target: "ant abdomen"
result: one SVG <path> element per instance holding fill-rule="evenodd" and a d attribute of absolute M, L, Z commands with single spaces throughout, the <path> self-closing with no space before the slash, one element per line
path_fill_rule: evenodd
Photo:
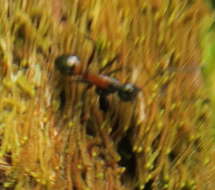
<path fill-rule="evenodd" d="M 136 97 L 138 93 L 141 90 L 134 85 L 130 83 L 128 83 L 124 85 L 118 90 L 118 95 L 121 100 L 124 101 L 133 101 Z"/>

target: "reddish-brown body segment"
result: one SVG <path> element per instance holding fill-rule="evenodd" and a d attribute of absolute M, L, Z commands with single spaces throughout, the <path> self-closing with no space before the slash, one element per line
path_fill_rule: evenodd
<path fill-rule="evenodd" d="M 82 77 L 81 78 L 93 84 L 99 88 L 103 89 L 107 89 L 108 87 L 112 85 L 113 81 L 112 79 L 103 75 L 101 75 L 95 74 L 89 71 L 84 71 L 83 67 L 78 64 L 79 65 L 75 65 L 73 69 L 74 69 L 73 71 L 74 75 L 78 75 Z"/>

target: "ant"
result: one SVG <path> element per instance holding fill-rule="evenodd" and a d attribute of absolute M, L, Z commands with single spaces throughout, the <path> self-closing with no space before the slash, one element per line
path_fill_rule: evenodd
<path fill-rule="evenodd" d="M 133 84 L 129 83 L 122 84 L 121 82 L 116 79 L 106 75 L 98 74 L 93 73 L 89 71 L 84 71 L 83 65 L 80 63 L 80 59 L 77 56 L 73 55 L 65 55 L 67 54 L 59 56 L 55 59 L 55 65 L 56 67 L 62 74 L 69 75 L 79 76 L 82 80 L 96 87 L 96 92 L 99 96 L 100 109 L 105 112 L 108 110 L 109 104 L 108 99 L 107 101 L 107 96 L 114 93 L 117 93 L 120 100 L 125 101 L 123 102 L 133 101 L 136 97 L 137 96 L 140 89 Z"/>

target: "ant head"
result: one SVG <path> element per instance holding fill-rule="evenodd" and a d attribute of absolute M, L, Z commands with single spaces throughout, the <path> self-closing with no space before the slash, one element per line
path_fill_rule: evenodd
<path fill-rule="evenodd" d="M 135 99 L 137 95 L 140 90 L 140 88 L 136 87 L 136 86 L 130 83 L 126 83 L 128 84 L 125 84 L 119 89 L 118 94 L 121 100 L 124 101 L 131 101 Z"/>
<path fill-rule="evenodd" d="M 62 56 L 58 56 L 55 60 L 55 65 L 58 70 L 63 74 L 65 74 L 69 75 L 73 74 L 74 67 L 79 64 L 80 64 L 80 61 L 78 57 L 73 55 L 60 55 Z"/>

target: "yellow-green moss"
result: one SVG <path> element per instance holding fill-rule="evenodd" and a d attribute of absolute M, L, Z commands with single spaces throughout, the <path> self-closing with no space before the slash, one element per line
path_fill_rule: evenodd
<path fill-rule="evenodd" d="M 2 174 L 0 180 L 0 189 L 48 189 L 52 190 L 63 189 L 115 189 L 119 190 L 154 189 L 210 189 L 214 184 L 214 154 L 212 150 L 210 120 L 210 110 L 200 70 L 201 54 L 199 35 L 201 19 L 209 13 L 202 1 L 167 1 L 153 0 L 141 1 L 79 0 L 75 1 L 63 0 L 56 0 L 6 1 L 0 0 L 0 92 L 0 170 Z M 65 53 L 77 54 L 85 65 L 95 48 L 95 55 L 89 68 L 98 73 L 113 57 L 119 56 L 109 70 L 122 67 L 122 70 L 113 76 L 124 82 L 131 81 L 141 88 L 141 93 L 135 102 L 129 103 L 122 102 L 113 95 L 109 96 L 110 104 L 110 111 L 106 114 L 99 110 L 97 94 L 91 89 L 85 92 L 83 84 L 75 82 L 70 78 L 62 76 L 55 70 L 53 62 L 58 55 Z"/>

